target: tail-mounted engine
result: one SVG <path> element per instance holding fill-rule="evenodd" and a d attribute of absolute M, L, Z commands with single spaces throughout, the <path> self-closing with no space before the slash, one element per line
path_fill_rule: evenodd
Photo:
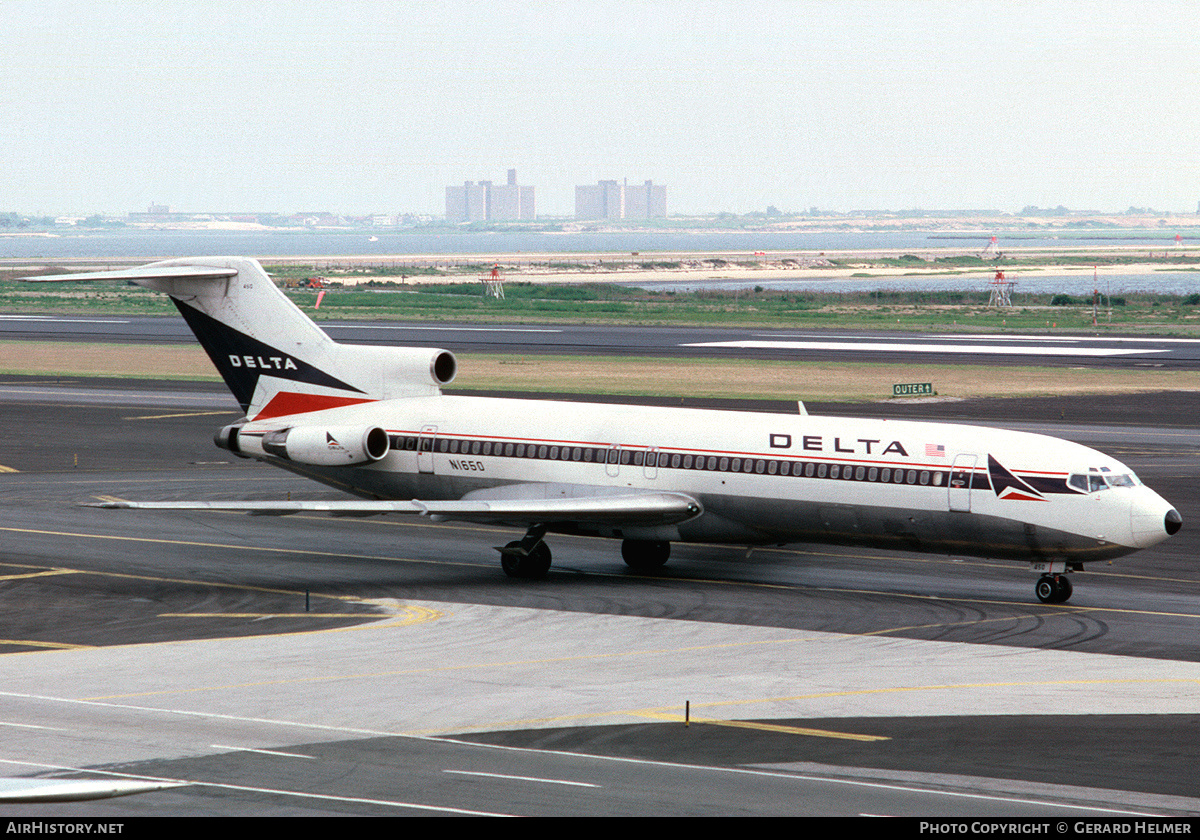
<path fill-rule="evenodd" d="M 384 429 L 378 426 L 297 426 L 260 434 L 242 432 L 240 424 L 225 427 L 216 433 L 214 440 L 217 446 L 240 455 L 251 456 L 269 455 L 298 463 L 315 466 L 340 466 L 366 464 L 381 460 L 389 451 L 389 438 Z"/>
<path fill-rule="evenodd" d="M 391 399 L 418 394 L 433 393 L 453 381 L 457 373 L 457 361 L 453 353 L 441 349 L 362 345 L 336 344 L 329 349 L 332 369 L 346 371 L 345 380 L 360 390 L 379 399 Z"/>

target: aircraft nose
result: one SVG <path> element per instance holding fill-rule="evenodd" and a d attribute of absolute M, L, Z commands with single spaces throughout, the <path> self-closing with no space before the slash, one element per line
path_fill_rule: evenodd
<path fill-rule="evenodd" d="M 1177 533 L 1182 528 L 1182 518 L 1178 511 L 1157 494 L 1147 488 L 1141 488 L 1145 492 L 1140 493 L 1131 501 L 1130 514 L 1130 522 L 1135 545 L 1140 548 L 1151 546 Z"/>

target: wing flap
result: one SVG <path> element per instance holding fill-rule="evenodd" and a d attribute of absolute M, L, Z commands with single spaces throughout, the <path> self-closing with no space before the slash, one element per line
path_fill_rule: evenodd
<path fill-rule="evenodd" d="M 668 525 L 687 521 L 703 513 L 701 505 L 693 497 L 680 493 L 655 492 L 566 498 L 529 499 L 465 499 L 457 501 L 413 502 L 424 507 L 427 514 L 436 519 L 453 519 L 484 522 L 535 522 L 540 523 L 577 522 L 620 525 Z"/>

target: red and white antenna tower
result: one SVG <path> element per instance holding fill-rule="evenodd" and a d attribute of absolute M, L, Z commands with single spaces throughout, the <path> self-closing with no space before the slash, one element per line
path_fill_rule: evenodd
<path fill-rule="evenodd" d="M 480 278 L 483 285 L 483 292 L 485 297 L 492 297 L 503 300 L 505 297 L 502 279 L 500 275 L 498 263 L 495 263 L 491 271 L 490 276 Z"/>
<path fill-rule="evenodd" d="M 994 279 L 989 283 L 991 290 L 988 306 L 1008 308 L 1012 306 L 1011 297 L 1012 290 L 1017 281 L 1008 279 L 1002 270 L 997 270 Z"/>

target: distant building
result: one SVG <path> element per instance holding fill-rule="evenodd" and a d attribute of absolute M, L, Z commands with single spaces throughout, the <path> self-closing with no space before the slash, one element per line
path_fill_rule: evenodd
<path fill-rule="evenodd" d="M 600 181 L 595 185 L 575 186 L 575 218 L 580 219 L 620 219 L 625 217 L 624 191 L 616 180 Z"/>
<path fill-rule="evenodd" d="M 615 180 L 600 181 L 595 185 L 576 186 L 575 218 L 583 220 L 590 219 L 635 219 L 662 218 L 666 216 L 666 188 L 662 185 L 655 185 L 649 179 L 641 185 L 629 186 L 627 182 L 619 183 Z"/>
<path fill-rule="evenodd" d="M 450 222 L 502 221 L 534 219 L 536 215 L 535 206 L 534 187 L 518 185 L 516 181 L 516 170 L 510 168 L 506 185 L 496 185 L 489 181 L 475 183 L 468 181 L 461 186 L 450 186 L 446 188 L 446 219 Z"/>
<path fill-rule="evenodd" d="M 666 209 L 666 188 L 662 185 L 655 186 L 651 180 L 646 180 L 642 185 L 625 187 L 625 196 L 626 218 L 665 218 L 667 214 Z"/>
<path fill-rule="evenodd" d="M 171 220 L 173 215 L 168 205 L 160 205 L 151 203 L 146 212 L 131 211 L 126 215 L 131 222 L 166 222 Z"/>

